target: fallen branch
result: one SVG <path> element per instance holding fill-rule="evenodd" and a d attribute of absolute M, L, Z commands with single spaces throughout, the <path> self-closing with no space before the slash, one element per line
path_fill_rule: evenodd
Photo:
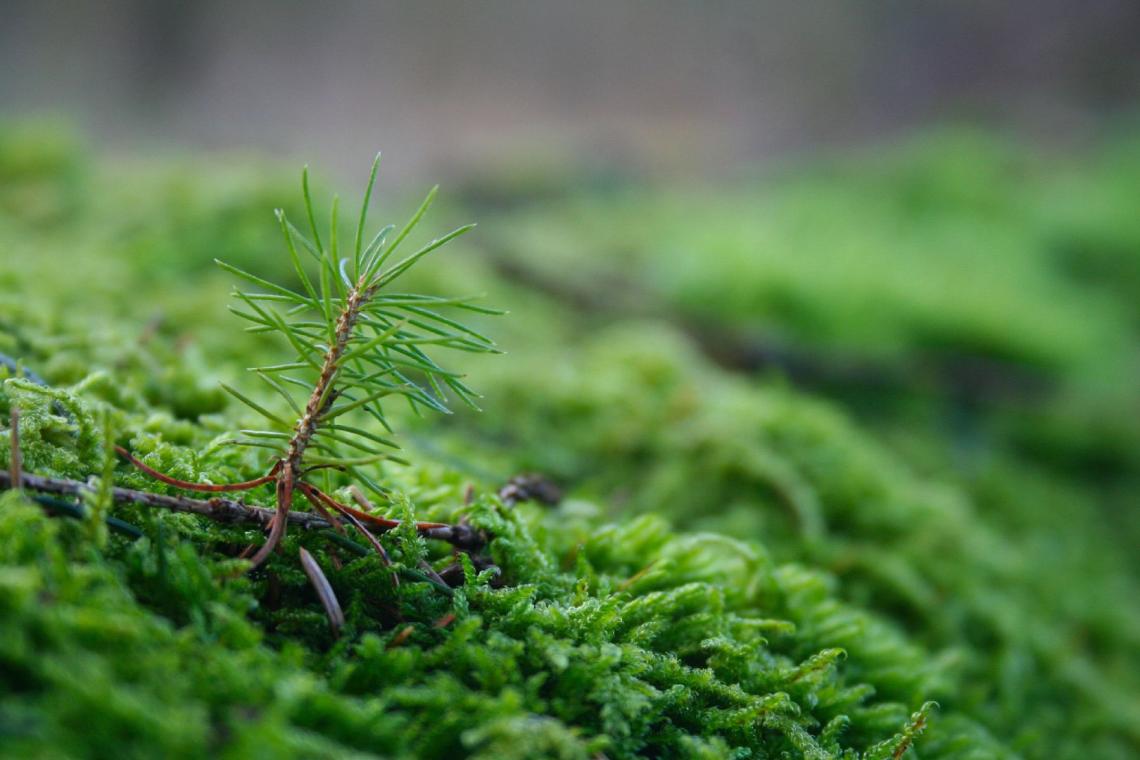
<path fill-rule="evenodd" d="M 221 523 L 234 524 L 253 524 L 264 527 L 272 523 L 277 512 L 273 509 L 249 505 L 239 501 L 218 497 L 203 500 L 188 497 L 157 494 L 114 486 L 111 497 L 116 503 L 137 505 L 199 515 Z M 479 549 L 487 542 L 484 535 L 469 525 L 450 525 L 428 524 L 424 527 L 416 527 L 422 537 L 445 541 L 463 550 Z M 81 481 L 41 476 L 23 472 L 17 475 L 16 480 L 23 489 L 45 493 L 79 496 L 91 490 L 91 486 Z M 319 514 L 309 512 L 291 511 L 285 516 L 289 524 L 304 530 L 321 530 L 334 528 L 331 522 Z M 13 474 L 0 470 L 0 491 L 13 488 Z M 388 525 L 374 526 L 375 531 L 384 532 L 400 525 L 397 520 Z"/>

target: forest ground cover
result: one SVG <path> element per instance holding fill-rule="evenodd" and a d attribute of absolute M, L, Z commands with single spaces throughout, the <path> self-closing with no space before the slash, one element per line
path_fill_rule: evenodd
<path fill-rule="evenodd" d="M 394 492 L 387 514 L 471 523 L 494 537 L 476 563 L 403 531 L 385 535 L 393 566 L 342 553 L 320 536 L 294 533 L 261 574 L 225 581 L 255 531 L 88 499 L 86 521 L 64 521 L 9 493 L 0 508 L 1 750 L 14 756 L 290 755 L 299 756 L 712 756 L 1131 757 L 1140 745 L 1140 618 L 1136 555 L 1140 436 L 1138 365 L 1140 227 L 1131 210 L 1140 152 L 1127 134 L 1069 157 L 1039 155 L 982 135 L 942 134 L 895 148 L 723 186 L 660 190 L 628 182 L 549 192 L 529 185 L 468 187 L 454 194 L 432 229 L 477 217 L 480 231 L 410 276 L 418 292 L 478 294 L 512 314 L 475 323 L 508 352 L 465 363 L 485 411 L 437 419 L 396 414 L 410 466 L 378 465 L 375 478 Z M 173 493 L 111 456 L 110 442 L 128 445 L 151 465 L 187 479 L 236 480 L 260 475 L 255 453 L 222 445 L 249 417 L 217 388 L 220 380 L 262 399 L 243 369 L 282 350 L 225 313 L 233 278 L 212 266 L 219 257 L 276 282 L 293 278 L 271 210 L 299 211 L 295 181 L 281 168 L 96 163 L 64 136 L 38 129 L 0 137 L 0 350 L 43 378 L 46 388 L 5 369 L 0 413 L 18 405 L 26 471 Z M 302 544 L 319 560 L 346 609 L 347 626 L 337 639 L 295 558 Z M 558 504 L 511 503 L 495 494 L 509 477 L 537 471 L 567 494 Z M 458 564 L 456 588 L 390 580 L 426 561 L 438 572 Z M 108 533 L 98 517 L 110 513 L 141 528 L 142 539 Z"/>

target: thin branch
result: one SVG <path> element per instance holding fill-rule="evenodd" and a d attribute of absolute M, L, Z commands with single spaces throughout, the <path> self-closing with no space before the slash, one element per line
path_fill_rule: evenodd
<path fill-rule="evenodd" d="M 304 484 L 307 489 L 327 506 L 345 515 L 352 515 L 365 522 L 384 531 L 397 527 L 402 523 L 399 521 L 381 517 L 365 512 L 356 509 L 335 500 L 311 484 Z M 416 527 L 422 532 L 428 530 L 451 527 L 445 523 L 417 522 Z"/>
<path fill-rule="evenodd" d="M 170 496 L 114 486 L 112 490 L 112 501 L 204 516 L 218 522 L 232 524 L 255 524 L 263 527 L 271 525 L 278 512 L 274 509 L 254 506 L 223 497 L 216 497 L 205 500 L 181 496 Z M 470 526 L 425 523 L 416 525 L 422 537 L 446 541 L 461 549 L 477 549 L 486 544 L 485 536 Z M 80 481 L 41 476 L 23 472 L 20 477 L 24 489 L 46 493 L 78 496 L 92 489 L 88 484 Z M 290 511 L 286 518 L 289 524 L 303 530 L 331 530 L 335 527 L 323 516 L 309 512 Z M 0 471 L 0 491 L 13 488 L 11 472 Z M 374 526 L 382 532 L 399 526 L 399 521 L 373 518 L 380 522 Z"/>
<path fill-rule="evenodd" d="M 277 505 L 270 522 L 270 532 L 265 542 L 253 556 L 250 560 L 250 568 L 258 568 L 277 547 L 285 532 L 292 503 L 292 488 L 291 483 L 284 479 L 278 479 L 276 483 Z"/>
<path fill-rule="evenodd" d="M 154 478 L 169 485 L 188 490 L 204 492 L 229 492 L 250 490 L 256 487 L 272 482 L 275 478 L 278 467 L 276 466 L 265 476 L 245 482 L 222 484 L 211 484 L 190 482 L 177 479 L 153 469 L 142 462 L 121 446 L 116 446 L 115 451 L 137 468 Z"/>
<path fill-rule="evenodd" d="M 391 566 L 391 560 L 387 552 L 379 541 L 363 524 L 360 520 L 350 513 L 343 513 L 349 521 L 369 542 L 381 559 L 382 563 L 387 566 Z M 335 520 L 334 513 L 329 511 L 326 506 L 317 495 L 316 489 L 302 481 L 298 486 L 309 502 L 320 512 L 325 513 L 329 519 Z M 393 586 L 398 587 L 399 583 L 398 576 L 393 573 L 392 578 Z"/>

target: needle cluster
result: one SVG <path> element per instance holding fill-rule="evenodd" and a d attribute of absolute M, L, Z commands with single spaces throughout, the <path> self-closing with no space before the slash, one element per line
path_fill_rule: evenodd
<path fill-rule="evenodd" d="M 364 532 L 364 522 L 381 529 L 392 528 L 391 522 L 338 502 L 304 479 L 313 470 L 334 467 L 370 484 L 361 467 L 385 459 L 397 459 L 384 404 L 393 397 L 402 397 L 418 412 L 426 409 L 447 413 L 447 393 L 474 407 L 476 396 L 459 375 L 440 366 L 426 351 L 441 347 L 470 352 L 496 352 L 494 342 L 445 313 L 463 310 L 491 314 L 499 312 L 473 304 L 471 298 L 451 298 L 396 291 L 393 286 L 420 259 L 473 228 L 474 224 L 458 227 L 401 258 L 395 256 L 432 204 L 438 188 L 433 188 L 407 223 L 397 233 L 394 224 L 383 227 L 365 243 L 367 212 L 380 160 L 379 154 L 372 166 L 351 249 L 343 250 L 339 237 L 338 200 L 333 201 L 327 243 L 318 230 L 306 169 L 301 178 L 309 235 L 305 235 L 278 209 L 277 216 L 300 289 L 293 290 L 221 261 L 216 263 L 255 288 L 234 290 L 240 304 L 230 310 L 251 325 L 246 330 L 279 335 L 292 353 L 289 361 L 250 369 L 283 400 L 293 415 L 284 417 L 226 384 L 221 387 L 264 418 L 262 427 L 243 430 L 239 444 L 272 450 L 273 466 L 265 476 L 249 481 L 223 485 L 188 483 L 171 478 L 146 466 L 124 451 L 119 452 L 152 476 L 175 486 L 200 491 L 240 491 L 274 483 L 278 509 L 268 539 L 251 561 L 255 567 L 278 545 L 287 525 L 287 515 L 298 490 L 323 515 L 338 513 Z"/>

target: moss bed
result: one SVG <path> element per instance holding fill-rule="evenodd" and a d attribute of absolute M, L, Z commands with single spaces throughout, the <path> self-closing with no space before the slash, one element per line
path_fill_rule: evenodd
<path fill-rule="evenodd" d="M 465 360 L 485 411 L 435 418 L 394 415 L 409 464 L 372 467 L 389 494 L 386 516 L 467 523 L 491 537 L 472 557 L 399 528 L 381 538 L 394 563 L 356 554 L 324 533 L 295 531 L 261 571 L 235 578 L 240 552 L 260 530 L 111 502 L 108 485 L 176 494 L 112 455 L 116 443 L 180 479 L 226 482 L 263 475 L 264 457 L 224 444 L 250 415 L 217 389 L 222 380 L 270 404 L 243 368 L 281 354 L 273 340 L 245 333 L 225 310 L 233 280 L 210 263 L 217 256 L 277 281 L 291 278 L 271 210 L 297 207 L 293 180 L 278 167 L 96 163 L 64 133 L 40 127 L 0 130 L 0 352 L 21 366 L 0 368 L 0 415 L 18 406 L 25 471 L 91 483 L 78 520 L 16 491 L 0 492 L 0 755 L 7 757 L 347 757 L 1128 758 L 1140 753 L 1140 516 L 1140 277 L 1140 233 L 1131 189 L 1140 183 L 1140 142 L 1125 133 L 1069 159 L 1025 153 L 991 137 L 954 133 L 727 187 L 658 191 L 641 185 L 578 186 L 556 193 L 490 186 L 457 192 L 431 229 L 476 215 L 482 231 L 413 276 L 421 292 L 481 292 L 512 315 L 480 323 L 509 353 Z M 346 624 L 337 637 L 296 557 L 303 546 L 318 560 L 344 608 Z M 505 498 L 500 488 L 519 473 L 542 473 L 566 494 L 552 503 Z M 350 481 L 331 473 L 326 488 L 343 493 Z M 0 459 L 7 470 L 12 448 L 4 434 Z M 449 581 L 431 583 L 422 561 Z M 273 504 L 267 487 L 249 501 Z"/>

